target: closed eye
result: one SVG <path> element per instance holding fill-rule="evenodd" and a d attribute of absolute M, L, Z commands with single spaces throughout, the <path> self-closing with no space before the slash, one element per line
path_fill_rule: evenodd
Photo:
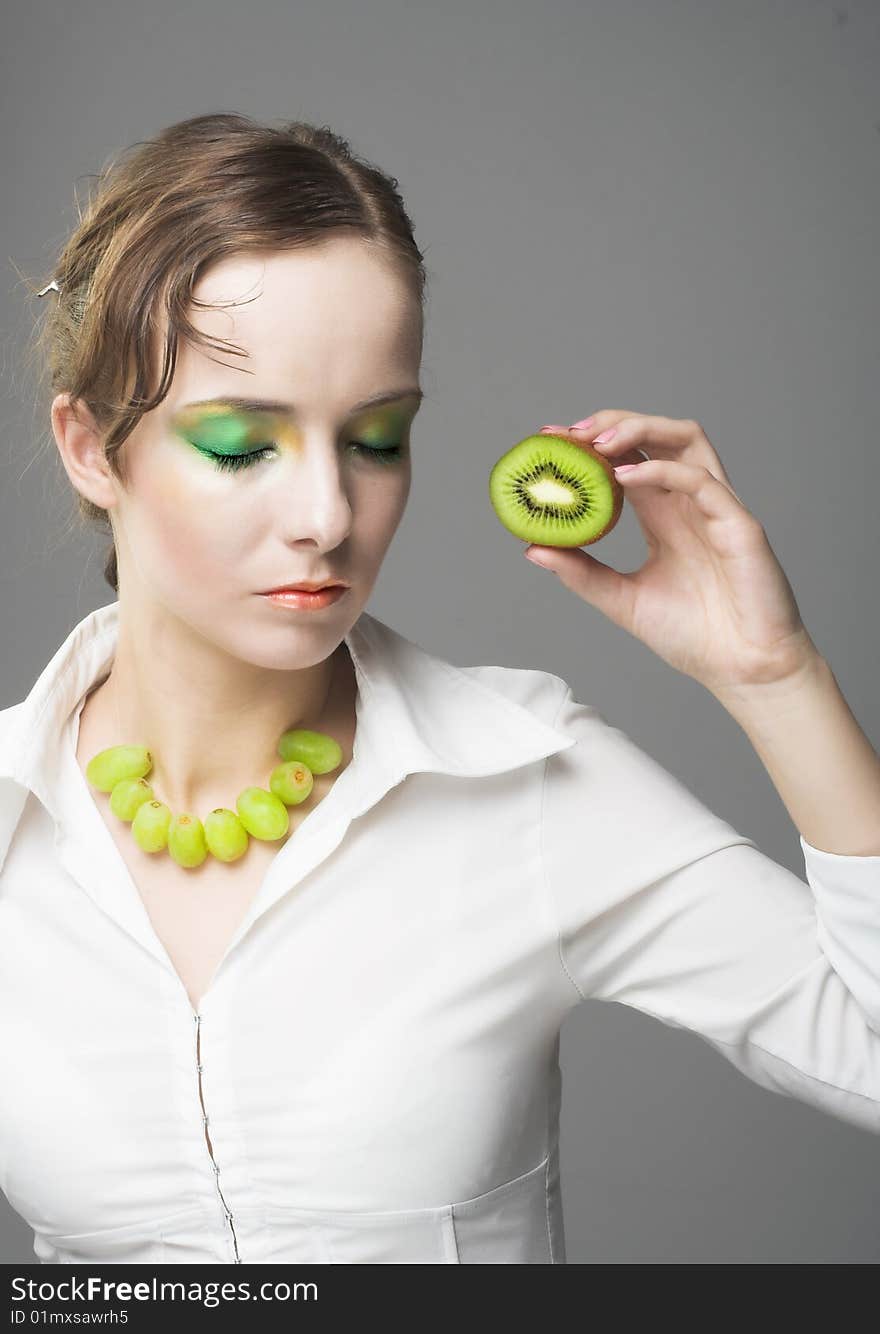
<path fill-rule="evenodd" d="M 388 446 L 380 447 L 371 446 L 363 442 L 355 441 L 350 443 L 352 448 L 362 455 L 381 464 L 398 462 L 404 450 L 400 443 Z"/>
<path fill-rule="evenodd" d="M 272 454 L 275 446 L 268 445 L 258 449 L 238 454 L 222 454 L 207 450 L 202 450 L 220 470 L 236 471 L 253 465 Z M 399 443 L 386 446 L 373 446 L 361 441 L 351 441 L 348 446 L 362 456 L 381 464 L 388 464 L 399 461 L 404 447 Z"/>
<path fill-rule="evenodd" d="M 212 451 L 203 451 L 215 464 L 221 470 L 235 471 L 249 466 L 272 453 L 273 446 L 267 446 L 254 451 L 238 454 L 219 454 Z"/>

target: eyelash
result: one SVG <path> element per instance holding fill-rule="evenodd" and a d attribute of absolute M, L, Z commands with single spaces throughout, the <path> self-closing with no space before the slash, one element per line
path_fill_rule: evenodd
<path fill-rule="evenodd" d="M 240 454 L 218 454 L 211 451 L 204 451 L 220 470 L 236 471 L 249 466 L 270 454 L 273 447 L 267 446 L 260 449 Z M 396 445 L 382 448 L 372 447 L 362 442 L 351 442 L 351 447 L 380 464 L 388 464 L 398 460 L 402 452 L 402 445 Z"/>

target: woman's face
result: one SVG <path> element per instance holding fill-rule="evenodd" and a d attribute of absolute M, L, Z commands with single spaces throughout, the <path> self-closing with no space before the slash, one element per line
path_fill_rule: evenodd
<path fill-rule="evenodd" d="M 128 477 L 124 487 L 114 479 L 115 503 L 111 509 L 126 616 L 163 609 L 232 655 L 260 666 L 286 668 L 311 665 L 329 655 L 362 612 L 403 512 L 410 487 L 409 431 L 420 401 L 421 310 L 401 278 L 360 240 L 335 238 L 318 248 L 297 252 L 243 253 L 218 263 L 202 277 L 193 294 L 200 302 L 242 301 L 221 311 L 194 309 L 191 317 L 202 331 L 247 349 L 248 358 L 182 344 L 171 390 L 159 407 L 144 416 L 125 444 Z M 289 583 L 337 581 L 350 585 L 343 597 L 321 610 L 292 610 L 260 596 L 263 591 Z M 360 407 L 362 401 L 388 395 L 384 405 Z"/>

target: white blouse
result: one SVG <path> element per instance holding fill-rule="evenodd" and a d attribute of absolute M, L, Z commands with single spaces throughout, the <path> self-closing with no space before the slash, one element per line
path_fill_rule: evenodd
<path fill-rule="evenodd" d="M 47 1263 L 565 1263 L 558 1169 L 559 1033 L 565 1015 L 586 996 L 620 1002 L 701 1036 L 754 1082 L 866 1129 L 880 1132 L 880 856 L 836 856 L 801 841 L 807 882 L 762 853 L 552 673 L 496 666 L 459 667 L 428 653 L 364 611 L 346 638 L 359 685 L 353 760 L 275 856 L 199 1007 L 194 1009 L 75 761 L 79 717 L 86 694 L 111 669 L 119 602 L 92 611 L 72 630 L 23 701 L 0 712 L 0 1180 L 11 1206 L 33 1227 L 35 1257 Z"/>

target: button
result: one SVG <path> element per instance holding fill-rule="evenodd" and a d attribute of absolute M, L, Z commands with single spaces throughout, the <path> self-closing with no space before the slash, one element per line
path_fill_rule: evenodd
<path fill-rule="evenodd" d="M 204 1067 L 202 1063 L 198 1063 L 197 1066 L 197 1070 L 200 1075 L 203 1071 Z"/>
<path fill-rule="evenodd" d="M 209 1118 L 207 1114 L 204 1114 L 202 1118 L 203 1119 L 203 1123 L 206 1127 L 209 1123 Z"/>

